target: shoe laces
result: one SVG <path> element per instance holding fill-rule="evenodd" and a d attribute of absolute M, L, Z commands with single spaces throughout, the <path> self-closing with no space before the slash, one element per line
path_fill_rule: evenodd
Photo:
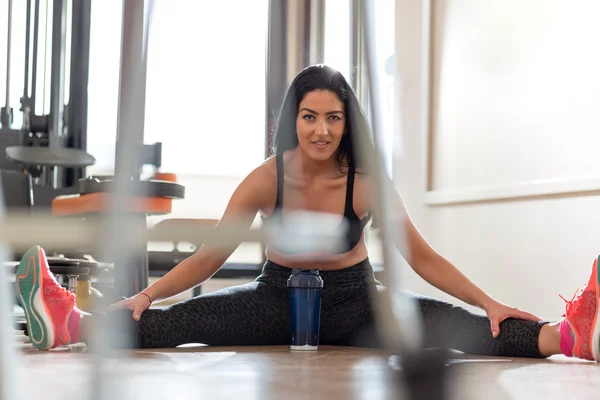
<path fill-rule="evenodd" d="M 566 304 L 565 310 L 565 314 L 563 314 L 563 317 L 567 315 L 568 314 L 577 314 L 578 311 L 582 302 L 578 301 L 579 297 L 584 293 L 584 289 L 577 289 L 577 290 L 574 294 L 571 300 L 566 300 L 560 293 L 559 296 Z"/>

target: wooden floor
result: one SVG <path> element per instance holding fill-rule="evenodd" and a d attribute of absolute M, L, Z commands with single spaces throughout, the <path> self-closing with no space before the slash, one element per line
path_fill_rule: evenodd
<path fill-rule="evenodd" d="M 151 351 L 122 352 L 107 358 L 105 372 L 113 379 L 120 396 L 112 395 L 105 397 L 112 399 L 262 399 L 351 399 L 370 400 L 403 398 L 403 390 L 386 352 L 368 349 L 321 346 L 317 352 L 291 352 L 287 346 L 214 348 L 198 346 Z M 458 354 L 447 366 L 449 399 L 578 399 L 600 399 L 600 364 L 558 357 L 542 361 L 515 359 L 468 357 Z M 16 336 L 20 359 L 16 374 L 19 390 L 19 398 L 53 400 L 85 399 L 93 387 L 92 355 L 82 346 L 45 352 L 36 351 L 23 336 Z"/>

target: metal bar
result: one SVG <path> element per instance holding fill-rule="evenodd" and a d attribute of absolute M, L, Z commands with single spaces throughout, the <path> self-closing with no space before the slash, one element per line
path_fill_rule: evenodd
<path fill-rule="evenodd" d="M 45 248 L 89 249 L 94 251 L 104 246 L 98 239 L 106 235 L 106 215 L 101 215 L 97 218 L 88 218 L 84 221 L 67 218 L 62 219 L 52 216 L 35 215 L 34 217 L 27 213 L 11 213 L 0 225 L 0 241 L 12 247 L 17 251 L 28 249 L 32 243 L 36 243 Z M 148 242 L 200 242 L 206 244 L 215 244 L 234 245 L 243 242 L 255 242 L 260 243 L 278 241 L 282 239 L 282 232 L 275 226 L 266 225 L 261 227 L 249 229 L 235 224 L 226 224 L 220 223 L 216 228 L 200 226 L 194 227 L 181 226 L 173 229 L 163 228 L 157 231 L 152 229 L 145 228 L 142 236 L 146 238 Z M 312 234 L 320 235 L 324 240 L 332 237 L 323 229 L 323 223 Z M 130 230 L 132 225 L 126 220 L 119 220 L 118 228 L 122 230 Z M 320 218 L 325 219 L 328 215 L 317 213 L 311 216 L 306 212 L 306 218 Z M 115 202 L 117 198 L 116 194 L 110 202 Z M 37 229 L 30 229 L 33 223 Z"/>
<path fill-rule="evenodd" d="M 134 92 L 130 89 L 137 80 L 142 80 L 138 75 L 140 72 L 144 42 L 143 33 L 143 10 L 138 9 L 143 6 L 143 0 L 125 0 L 123 11 L 123 33 L 121 53 L 121 72 L 119 88 L 117 140 L 116 148 L 115 169 L 122 177 L 129 179 L 139 179 L 141 172 L 141 159 L 138 149 L 143 146 L 145 102 L 145 78 L 139 84 L 143 86 L 139 88 L 139 92 Z M 131 153 L 127 145 L 131 145 L 135 152 Z"/>
<path fill-rule="evenodd" d="M 364 34 L 365 28 L 362 8 L 365 0 L 350 0 L 350 55 L 350 66 L 351 84 L 362 107 L 368 111 L 369 91 L 369 86 L 367 80 L 365 62 L 365 43 Z"/>
<path fill-rule="evenodd" d="M 132 190 L 129 182 L 133 179 L 140 179 L 141 169 L 141 152 L 143 143 L 146 84 L 146 67 L 149 21 L 152 14 L 152 1 L 148 0 L 148 9 L 145 0 L 123 0 L 122 29 L 121 64 L 119 90 L 118 123 L 115 171 L 115 184 L 116 192 L 109 203 L 110 209 L 102 242 L 104 258 L 114 260 L 115 292 L 117 296 L 131 296 L 136 294 L 147 286 L 148 265 L 142 265 L 143 259 L 147 258 L 147 243 L 144 236 L 147 230 L 145 215 L 127 213 L 126 196 Z M 103 335 L 96 335 L 93 339 L 95 349 L 93 366 L 94 376 L 91 391 L 94 399 L 112 399 L 123 396 L 124 391 L 118 389 L 118 383 L 123 381 L 113 379 L 118 373 L 106 370 L 103 358 L 114 348 L 130 348 L 133 337 L 130 324 L 121 324 L 116 319 L 102 319 L 99 323 L 101 332 L 121 332 L 119 336 Z"/>
<path fill-rule="evenodd" d="M 286 23 L 285 28 L 285 44 L 284 55 L 286 60 L 285 79 L 285 88 L 303 68 L 308 65 L 310 24 L 308 20 L 310 9 L 310 0 L 292 0 L 286 1 L 285 14 Z"/>
<path fill-rule="evenodd" d="M 49 95 L 47 95 L 48 89 L 48 79 L 49 81 L 48 72 L 48 38 L 52 36 L 48 33 L 50 28 L 52 25 L 49 20 L 51 15 L 49 11 L 49 4 L 50 0 L 45 0 L 45 5 L 44 9 L 45 13 L 44 36 L 43 47 L 44 48 L 43 52 L 44 56 L 43 63 L 43 74 L 42 93 L 41 108 L 42 106 L 41 115 L 49 113 L 49 109 L 48 105 L 49 99 Z"/>
<path fill-rule="evenodd" d="M 25 44 L 24 77 L 24 84 L 23 99 L 28 98 L 29 94 L 29 80 L 30 70 L 29 72 L 30 64 L 30 51 L 31 29 L 31 0 L 27 0 L 26 11 L 26 27 Z"/>
<path fill-rule="evenodd" d="M 350 68 L 351 84 L 358 98 L 360 99 L 359 71 L 359 65 L 361 64 L 360 55 L 360 45 L 362 34 L 362 28 L 360 25 L 361 0 L 350 0 L 350 32 L 349 30 L 350 42 L 349 44 L 350 48 Z"/>
<path fill-rule="evenodd" d="M 13 326 L 13 300 L 8 297 L 11 291 L 7 290 L 9 283 L 8 274 L 9 272 L 5 267 L 0 270 L 0 302 L 0 400 L 10 400 L 19 398 L 17 390 L 17 382 L 15 378 L 15 371 L 19 371 L 20 360 L 16 355 Z M 7 245 L 0 240 L 0 267 L 7 260 L 8 254 L 8 250 Z M 2 223 L 5 215 L 4 203 L 0 200 L 0 223 Z M 3 188 L 0 183 L 0 199 L 3 199 Z"/>
<path fill-rule="evenodd" d="M 50 100 L 49 123 L 49 147 L 63 147 L 63 122 L 65 79 L 65 54 L 66 32 L 67 9 L 66 0 L 53 0 L 52 29 L 51 67 L 50 78 Z M 52 173 L 48 172 L 46 179 L 48 187 L 56 187 L 61 180 L 62 168 L 53 168 Z"/>
<path fill-rule="evenodd" d="M 310 5 L 310 23 L 309 58 L 309 64 L 311 65 L 324 63 L 325 31 L 325 0 L 311 0 Z"/>
<path fill-rule="evenodd" d="M 285 43 L 285 24 L 286 20 L 285 15 L 285 4 L 283 0 L 270 0 L 268 8 L 267 60 L 266 61 L 266 124 L 265 157 L 269 157 L 272 153 L 271 150 L 272 136 L 275 129 L 278 110 L 282 100 L 285 89 L 285 79 L 286 61 L 284 57 Z"/>
<path fill-rule="evenodd" d="M 30 99 L 31 104 L 30 113 L 35 115 L 36 109 L 37 78 L 38 57 L 39 31 L 40 0 L 35 0 L 34 15 L 34 28 L 33 39 L 32 64 L 31 92 Z"/>
<path fill-rule="evenodd" d="M 121 57 L 121 71 L 119 95 L 118 126 L 115 167 L 117 195 L 122 195 L 128 192 L 130 180 L 139 180 L 141 173 L 141 152 L 143 145 L 146 85 L 145 58 L 147 44 L 146 42 L 144 0 L 125 0 L 123 10 L 123 27 Z M 143 265 L 141 260 L 134 260 L 136 254 L 147 251 L 145 240 L 136 251 L 128 252 L 116 262 L 117 278 L 116 276 L 117 295 L 128 297 L 137 293 L 148 285 L 147 264 Z M 145 231 L 146 218 L 131 216 L 133 225 L 138 225 L 136 232 L 141 232 Z M 120 235 L 124 232 L 119 228 L 120 222 L 115 220 L 115 234 Z M 116 214 L 120 214 L 121 205 L 118 200 L 113 206 Z M 117 241 L 113 244 L 118 248 L 123 245 Z M 124 217 L 118 216 L 119 220 Z"/>
<path fill-rule="evenodd" d="M 378 80 L 375 66 L 376 52 L 374 33 L 374 18 L 373 13 L 374 5 L 371 1 L 364 0 L 361 5 L 359 18 L 364 28 L 362 32 L 365 46 L 365 64 L 368 86 L 370 90 L 370 95 L 371 120 L 374 143 L 370 143 L 363 139 L 360 144 L 361 158 L 366 161 L 367 167 L 374 179 L 373 184 L 374 203 L 378 212 L 378 218 L 383 221 L 380 238 L 382 245 L 382 252 L 385 267 L 383 273 L 387 285 L 388 296 L 374 296 L 378 301 L 374 308 L 378 324 L 381 329 L 381 335 L 387 346 L 404 354 L 416 354 L 422 349 L 423 337 L 422 318 L 414 302 L 406 296 L 400 285 L 401 280 L 399 270 L 401 264 L 394 243 L 405 244 L 405 238 L 400 228 L 405 217 L 394 206 L 393 196 L 395 192 L 391 181 L 387 177 L 381 149 L 383 148 L 382 136 L 380 132 L 381 120 L 381 110 Z M 357 135 L 361 140 L 365 135 Z"/>
<path fill-rule="evenodd" d="M 87 90 L 89 79 L 90 36 L 91 16 L 91 0 L 78 0 L 73 2 L 72 17 L 71 61 L 70 76 L 70 87 L 68 121 L 68 147 L 86 150 L 87 146 L 87 123 L 88 101 Z M 65 172 L 65 186 L 74 186 L 78 180 L 84 178 L 86 170 L 82 169 L 70 169 Z"/>
<path fill-rule="evenodd" d="M 10 97 L 11 57 L 12 30 L 13 0 L 8 0 L 7 40 L 7 51 L 6 74 L 6 79 L 5 108 L 4 110 L 7 115 L 10 116 Z"/>
<path fill-rule="evenodd" d="M 310 57 L 309 64 L 319 64 L 324 63 L 325 43 L 325 17 L 326 9 L 325 0 L 312 0 L 311 5 L 311 22 Z"/>
<path fill-rule="evenodd" d="M 28 249 L 32 243 L 38 243 L 40 246 L 48 248 L 86 248 L 96 242 L 98 235 L 95 240 L 92 235 L 97 235 L 101 232 L 97 224 L 90 221 L 70 221 L 66 219 L 59 219 L 50 216 L 46 217 L 39 215 L 33 217 L 27 213 L 22 215 L 16 215 L 12 212 L 0 225 L 0 243 L 4 243 L 17 251 Z M 32 231 L 32 224 L 41 228 L 28 238 L 27 232 Z"/>

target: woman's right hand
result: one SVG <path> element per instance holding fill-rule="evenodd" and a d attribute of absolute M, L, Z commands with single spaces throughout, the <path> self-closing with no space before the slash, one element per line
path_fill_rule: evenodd
<path fill-rule="evenodd" d="M 150 307 L 151 303 L 149 296 L 144 293 L 139 293 L 134 296 L 120 301 L 109 306 L 109 311 L 123 309 L 128 309 L 133 311 L 132 316 L 135 321 L 139 321 L 142 313 Z"/>

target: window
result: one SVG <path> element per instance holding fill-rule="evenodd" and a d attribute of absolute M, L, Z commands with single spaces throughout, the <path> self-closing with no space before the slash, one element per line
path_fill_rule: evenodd
<path fill-rule="evenodd" d="M 9 104 L 13 110 L 13 129 L 20 129 L 22 125 L 22 114 L 19 110 L 20 106 L 19 100 L 23 93 L 23 66 L 25 39 L 25 28 L 19 22 L 25 15 L 25 6 L 21 5 L 16 2 L 13 7 L 11 47 L 12 53 L 12 58 L 10 63 L 11 69 L 11 74 L 10 83 L 5 81 L 6 76 L 7 56 L 7 28 L 8 10 L 4 3 L 0 9 L 0 21 L 2 21 L 0 35 L 0 107 L 5 107 L 6 97 L 6 85 L 9 84 Z"/>
<path fill-rule="evenodd" d="M 21 98 L 24 92 L 25 64 L 26 30 L 27 4 L 23 1 L 13 1 L 12 6 L 12 18 L 10 68 L 10 82 L 6 82 L 8 25 L 8 2 L 4 2 L 0 8 L 0 107 L 6 107 L 6 85 L 9 84 L 9 105 L 12 109 L 13 115 L 13 122 L 10 129 L 21 129 L 23 125 L 23 114 L 21 110 Z M 43 62 L 45 54 L 44 42 L 40 40 L 38 51 L 38 66 L 37 103 L 38 113 L 42 113 L 44 106 Z M 41 40 L 43 38 L 43 33 L 46 27 L 44 18 L 41 17 L 39 27 Z M 46 9 L 46 4 L 42 2 L 39 8 L 40 15 L 45 17 Z M 33 49 L 30 45 L 30 53 L 33 54 Z M 32 82 L 30 78 L 29 85 Z"/>
<path fill-rule="evenodd" d="M 163 170 L 180 174 L 224 176 L 244 176 L 263 161 L 265 145 L 265 73 L 268 0 L 207 2 L 187 0 L 179 0 L 175 7 L 170 1 L 155 1 L 149 39 L 146 92 L 145 143 L 163 142 Z M 96 156 L 99 164 L 87 171 L 113 170 L 114 162 L 120 60 L 121 26 L 122 2 L 93 2 L 92 14 L 88 150 Z"/>
<path fill-rule="evenodd" d="M 112 174 L 114 171 L 118 106 L 121 37 L 122 1 L 106 1 L 104 2 L 91 2 L 90 48 L 88 94 L 87 151 L 96 158 L 96 164 L 86 169 L 88 175 Z"/>
<path fill-rule="evenodd" d="M 351 84 L 350 63 L 350 4 L 350 0 L 327 0 L 325 4 L 325 21 L 324 44 L 324 63 L 338 70 Z"/>
<path fill-rule="evenodd" d="M 163 142 L 163 169 L 181 174 L 192 174 L 244 176 L 264 160 L 266 128 L 265 121 L 266 92 L 265 85 L 266 40 L 268 15 L 268 0 L 208 2 L 191 0 L 177 2 L 177 7 L 168 1 L 156 1 L 150 33 L 147 77 L 145 143 Z"/>

